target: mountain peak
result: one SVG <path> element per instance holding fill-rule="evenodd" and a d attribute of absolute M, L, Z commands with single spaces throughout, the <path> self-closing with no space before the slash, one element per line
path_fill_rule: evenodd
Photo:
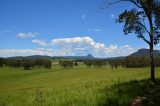
<path fill-rule="evenodd" d="M 93 58 L 92 54 L 88 54 L 87 57 L 89 57 Z"/>

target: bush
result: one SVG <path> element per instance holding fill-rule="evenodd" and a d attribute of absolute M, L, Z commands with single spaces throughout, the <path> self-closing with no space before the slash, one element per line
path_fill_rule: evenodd
<path fill-rule="evenodd" d="M 23 64 L 24 70 L 30 70 L 30 69 L 32 65 L 32 61 L 27 59 L 25 59 L 24 61 L 23 59 Z"/>
<path fill-rule="evenodd" d="M 4 63 L 4 59 L 2 58 L 0 58 L 0 67 L 3 67 Z"/>
<path fill-rule="evenodd" d="M 88 60 L 84 61 L 84 64 L 88 67 L 89 67 L 93 66 L 98 68 L 104 66 L 108 65 L 107 64 L 107 62 L 103 60 Z"/>
<path fill-rule="evenodd" d="M 74 66 L 78 66 L 78 62 L 74 62 Z"/>
<path fill-rule="evenodd" d="M 52 63 L 50 60 L 45 59 L 44 61 L 43 59 L 43 64 L 44 68 L 49 69 L 51 69 Z"/>
<path fill-rule="evenodd" d="M 84 63 L 87 67 L 91 67 L 93 64 L 94 63 L 90 60 L 86 61 L 84 61 Z"/>
<path fill-rule="evenodd" d="M 66 61 L 59 61 L 59 65 L 63 67 L 64 68 L 72 68 L 73 66 L 73 61 L 69 61 L 65 60 Z"/>
<path fill-rule="evenodd" d="M 119 66 L 123 66 L 123 61 L 119 59 L 112 59 L 114 60 L 109 60 L 108 62 L 113 70 L 113 68 L 118 68 Z"/>

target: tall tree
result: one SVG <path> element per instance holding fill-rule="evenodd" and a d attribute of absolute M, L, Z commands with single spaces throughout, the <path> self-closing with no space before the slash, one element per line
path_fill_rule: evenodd
<path fill-rule="evenodd" d="M 155 81 L 155 72 L 154 59 L 154 55 L 153 51 L 154 49 L 154 45 L 156 45 L 159 43 L 160 37 L 160 0 L 118 0 L 118 1 L 110 3 L 106 3 L 108 4 L 104 7 L 107 7 L 116 3 L 123 2 L 127 2 L 131 3 L 135 5 L 135 8 L 134 8 L 130 10 L 126 10 L 120 14 L 116 22 L 120 23 L 124 23 L 123 31 L 125 35 L 129 34 L 130 33 L 135 33 L 137 37 L 141 39 L 149 45 L 150 51 L 150 62 L 151 72 L 150 70 L 151 76 L 151 80 L 154 81 Z M 149 24 L 144 24 L 147 22 Z M 147 39 L 148 38 L 150 39 Z"/>

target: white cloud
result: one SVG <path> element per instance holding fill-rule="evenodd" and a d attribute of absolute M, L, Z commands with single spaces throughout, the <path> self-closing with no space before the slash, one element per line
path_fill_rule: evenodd
<path fill-rule="evenodd" d="M 65 51 L 57 51 L 52 49 L 38 48 L 36 49 L 1 49 L 0 52 L 0 57 L 4 57 L 19 56 L 23 56 L 36 55 L 40 55 L 55 56 L 60 56 L 58 55 L 64 56 L 65 55 Z"/>
<path fill-rule="evenodd" d="M 105 51 L 108 56 L 110 57 L 121 56 L 125 56 L 130 54 L 136 51 L 137 50 L 133 48 L 129 45 L 117 46 L 119 45 L 110 45 L 107 49 L 106 47 L 106 51 Z"/>
<path fill-rule="evenodd" d="M 85 14 L 81 14 L 81 19 L 84 20 L 86 19 L 86 15 Z"/>
<path fill-rule="evenodd" d="M 28 33 L 19 33 L 15 36 L 22 38 L 26 38 L 35 37 L 39 34 L 38 33 L 34 33 L 30 32 Z"/>
<path fill-rule="evenodd" d="M 100 32 L 102 30 L 100 29 L 88 29 L 88 31 L 93 32 Z"/>
<path fill-rule="evenodd" d="M 69 52 L 67 53 L 70 54 L 76 55 L 80 53 L 82 54 L 80 55 L 85 55 L 89 53 L 93 54 L 94 56 L 103 57 L 108 57 L 123 56 L 128 55 L 134 52 L 136 50 L 131 47 L 132 46 L 126 45 L 121 46 L 115 45 L 111 45 L 108 47 L 106 47 L 106 45 L 102 43 L 96 42 L 91 38 L 89 37 L 76 37 L 72 38 L 68 38 L 54 39 L 51 41 L 51 45 L 54 47 L 59 47 L 60 50 L 64 50 Z"/>
<path fill-rule="evenodd" d="M 32 39 L 32 43 L 33 43 L 43 46 L 47 46 L 47 44 L 45 40 L 34 39 L 33 41 Z"/>
<path fill-rule="evenodd" d="M 50 44 L 46 44 L 45 41 L 37 40 L 32 40 L 33 43 L 39 44 L 43 46 L 48 45 L 52 46 L 52 48 L 46 48 L 28 49 L 1 49 L 0 52 L 0 57 L 20 56 L 35 55 L 40 55 L 57 56 L 80 55 L 84 55 L 91 54 L 96 57 L 109 57 L 124 56 L 128 55 L 136 51 L 136 49 L 135 49 L 129 45 L 124 45 L 120 46 L 116 45 L 111 45 L 107 46 L 103 43 L 98 42 L 94 41 L 91 37 L 84 36 L 86 37 L 63 38 L 55 39 L 51 40 Z"/>
<path fill-rule="evenodd" d="M 51 45 L 55 46 L 56 45 L 63 47 L 63 48 L 72 49 L 85 47 L 90 48 L 90 47 L 98 49 L 103 48 L 104 48 L 105 45 L 101 43 L 96 43 L 92 38 L 88 37 L 77 37 L 73 38 L 66 38 L 58 39 L 54 39 L 51 41 Z"/>

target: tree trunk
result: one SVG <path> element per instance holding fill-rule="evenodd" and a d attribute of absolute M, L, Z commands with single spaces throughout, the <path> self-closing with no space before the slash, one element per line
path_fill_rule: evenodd
<path fill-rule="evenodd" d="M 154 83 L 155 79 L 155 71 L 154 60 L 153 47 L 153 43 L 151 43 L 150 48 L 150 65 L 151 69 L 150 71 L 151 77 L 151 79 Z"/>
<path fill-rule="evenodd" d="M 150 45 L 149 43 L 150 49 L 150 68 L 151 68 L 150 72 L 151 76 L 151 79 L 154 83 L 155 79 L 155 71 L 154 60 L 154 56 L 153 49 L 154 51 L 153 47 L 154 49 L 153 41 L 154 43 L 153 29 L 152 15 L 151 14 L 148 10 L 146 13 L 149 13 L 147 14 L 150 26 L 150 36 L 149 34 L 150 38 Z"/>

